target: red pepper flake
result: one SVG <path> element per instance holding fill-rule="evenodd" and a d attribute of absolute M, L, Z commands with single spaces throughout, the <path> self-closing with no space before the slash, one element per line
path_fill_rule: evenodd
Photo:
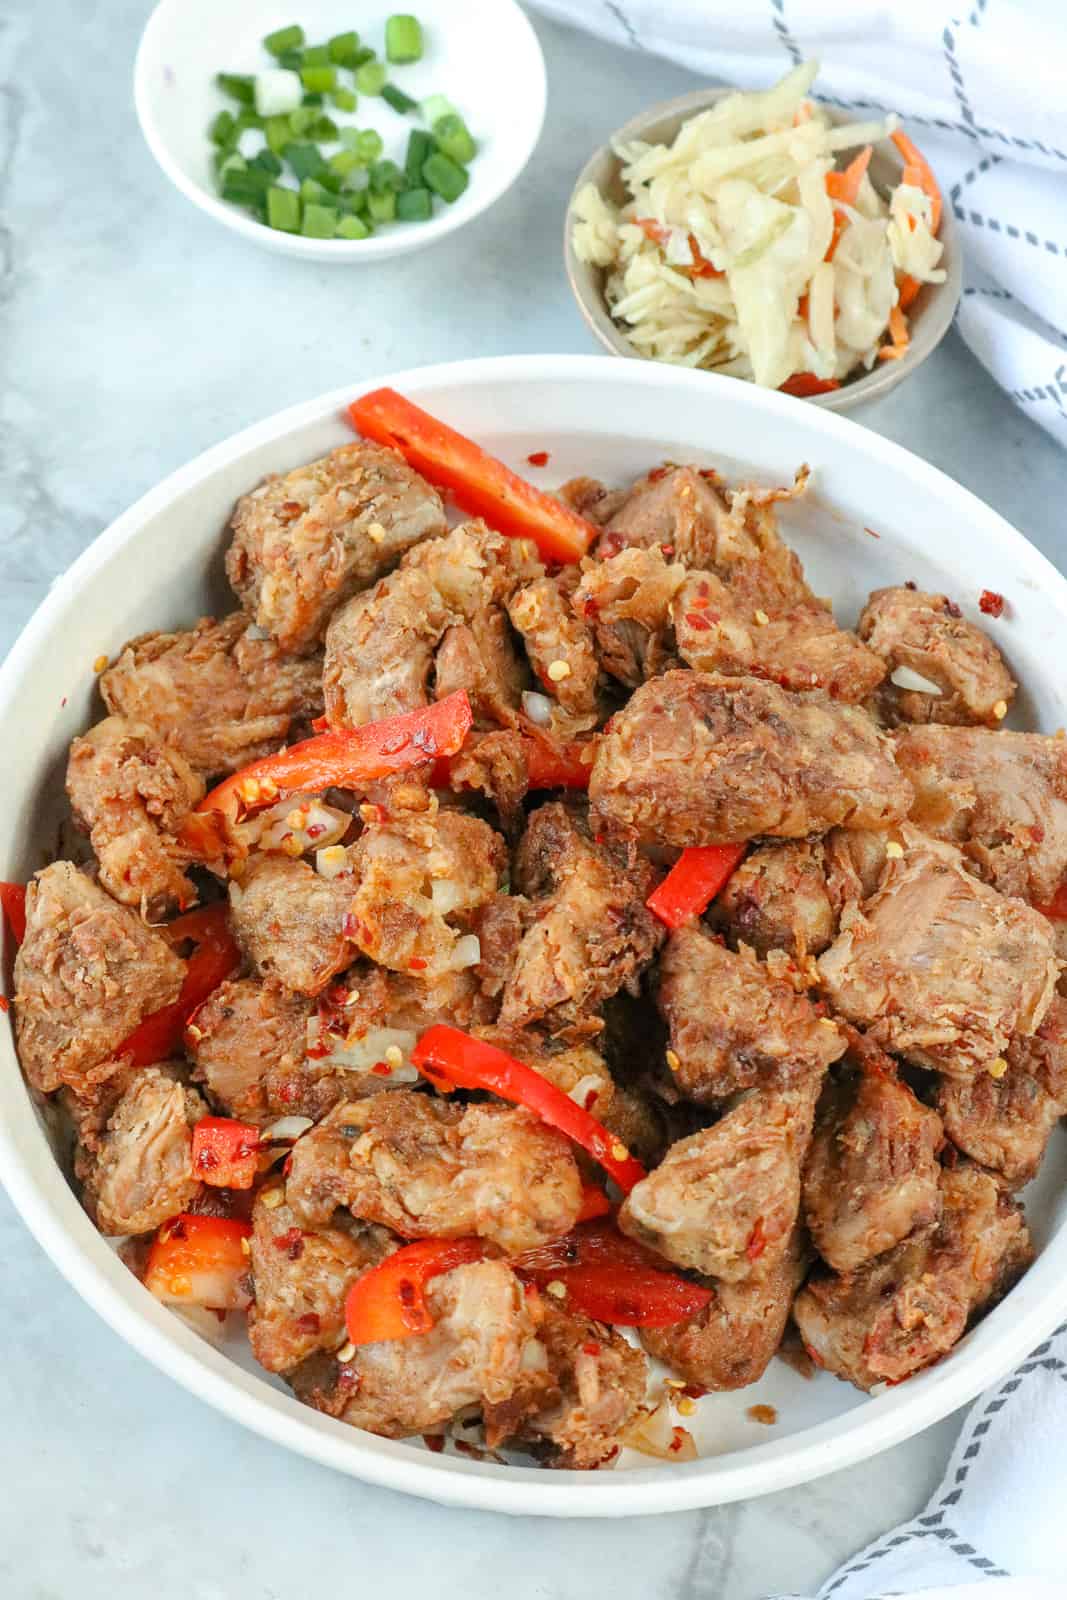
<path fill-rule="evenodd" d="M 871 528 L 865 525 L 863 531 L 876 540 L 881 538 L 879 534 Z"/>
<path fill-rule="evenodd" d="M 752 1421 L 766 1425 L 774 1425 L 778 1419 L 778 1414 L 775 1407 L 763 1404 L 757 1404 L 749 1407 L 746 1414 Z"/>
<path fill-rule="evenodd" d="M 591 1357 L 598 1357 L 601 1352 L 601 1345 L 594 1341 L 586 1341 L 582 1347 L 583 1353 Z"/>
<path fill-rule="evenodd" d="M 982 613 L 994 617 L 999 617 L 1003 614 L 1005 603 L 1004 596 L 997 592 L 983 589 L 979 598 L 979 608 Z"/>
<path fill-rule="evenodd" d="M 584 1109 L 591 1112 L 599 1097 L 599 1091 L 595 1089 L 591 1089 L 587 1093 L 584 1099 Z"/>
<path fill-rule="evenodd" d="M 392 1075 L 392 1068 L 387 1064 L 383 1062 L 376 1062 L 371 1069 L 372 1074 L 382 1077 L 387 1077 Z"/>
<path fill-rule="evenodd" d="M 824 1364 L 816 1350 L 808 1343 L 804 1341 L 803 1348 L 805 1353 L 817 1368 L 823 1368 Z"/>
<path fill-rule="evenodd" d="M 304 1244 L 302 1230 L 297 1227 L 290 1227 L 284 1234 L 273 1236 L 272 1241 L 275 1248 L 286 1252 L 290 1260 L 298 1260 L 303 1252 Z"/>
<path fill-rule="evenodd" d="M 915 592 L 918 588 L 916 581 L 910 579 L 905 581 L 904 587 L 909 590 Z"/>
<path fill-rule="evenodd" d="M 426 969 L 427 963 L 425 959 L 416 957 L 411 959 L 409 963 L 409 970 L 414 971 L 422 971 Z"/>
<path fill-rule="evenodd" d="M 763 1217 L 758 1217 L 752 1230 L 746 1248 L 746 1255 L 749 1261 L 755 1261 L 763 1254 L 767 1243 L 763 1223 Z"/>
<path fill-rule="evenodd" d="M 672 544 L 665 544 L 660 547 L 664 558 L 668 558 L 673 557 L 675 550 L 675 546 Z"/>
<path fill-rule="evenodd" d="M 397 1286 L 397 1295 L 403 1306 L 409 1308 L 415 1306 L 417 1295 L 416 1286 L 411 1279 L 402 1279 Z"/>
<path fill-rule="evenodd" d="M 527 458 L 529 464 L 536 467 L 543 467 L 547 465 L 550 459 L 549 452 L 542 450 L 530 453 Z"/>
<path fill-rule="evenodd" d="M 696 612 L 692 612 L 685 615 L 685 621 L 693 628 L 697 631 L 709 631 L 712 625 L 708 618 Z"/>
<path fill-rule="evenodd" d="M 699 1400 L 705 1396 L 710 1392 L 705 1386 L 695 1383 L 691 1383 L 684 1386 L 681 1393 L 688 1398 L 695 1400 Z"/>
<path fill-rule="evenodd" d="M 326 825 L 320 823 L 312 825 L 305 830 L 307 838 L 310 840 L 320 837 L 326 830 Z"/>
<path fill-rule="evenodd" d="M 0 995 L 0 1013 L 7 1013 L 10 1007 L 10 1003 L 6 997 Z"/>
<path fill-rule="evenodd" d="M 318 1314 L 310 1312 L 301 1315 L 297 1320 L 296 1326 L 299 1331 L 311 1334 L 318 1334 L 321 1330 L 321 1322 Z"/>
<path fill-rule="evenodd" d="M 664 463 L 648 472 L 647 482 L 655 482 L 659 481 L 667 475 L 671 470 L 671 465 Z"/>
<path fill-rule="evenodd" d="M 680 1426 L 675 1426 L 672 1430 L 672 1441 L 669 1447 L 669 1451 L 676 1452 L 681 1450 L 685 1442 L 687 1435 L 687 1430 Z"/>
<path fill-rule="evenodd" d="M 428 1450 L 434 1453 L 441 1453 L 444 1449 L 444 1439 L 442 1435 L 422 1434 L 424 1444 Z"/>
<path fill-rule="evenodd" d="M 60 705 L 62 709 L 68 704 L 68 698 L 65 694 L 61 699 Z"/>
<path fill-rule="evenodd" d="M 944 597 L 944 609 L 947 615 L 955 619 L 960 618 L 963 614 L 958 604 L 947 597 Z"/>

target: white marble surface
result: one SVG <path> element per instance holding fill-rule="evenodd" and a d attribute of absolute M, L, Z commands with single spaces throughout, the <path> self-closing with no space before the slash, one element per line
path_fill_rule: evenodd
<path fill-rule="evenodd" d="M 560 216 L 576 170 L 591 147 L 641 107 L 691 86 L 686 74 L 538 23 L 549 65 L 549 115 L 541 147 L 517 188 L 477 223 L 430 252 L 366 270 L 319 269 L 264 254 L 221 232 L 167 185 L 141 143 L 130 102 L 131 63 L 148 0 L 5 0 L 0 19 L 0 647 L 2 654 L 53 578 L 120 510 L 172 468 L 237 428 L 318 391 L 408 365 L 477 354 L 589 350 L 592 344 L 571 304 L 560 261 Z M 958 1418 L 848 1473 L 764 1501 L 653 1521 L 549 1525 L 439 1509 L 363 1486 L 290 1456 L 225 1422 L 124 1348 L 64 1284 L 0 1195 L 0 1325 L 4 1330 L 0 1385 L 0 1593 L 8 1600 L 67 1600 L 242 1600 L 351 1590 L 405 1599 L 431 1590 L 441 1600 L 505 1589 L 518 1600 L 577 1600 L 593 1590 L 621 1600 L 750 1600 L 774 1589 L 811 1589 L 862 1542 L 916 1511 L 939 1477 Z M 927 457 L 992 502 L 1063 566 L 1067 558 L 1060 516 L 1066 464 L 1055 447 L 1006 402 L 952 337 L 918 378 L 862 418 Z"/>

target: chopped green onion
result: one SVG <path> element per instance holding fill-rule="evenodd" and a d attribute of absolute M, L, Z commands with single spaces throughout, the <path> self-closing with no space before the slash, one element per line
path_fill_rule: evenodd
<path fill-rule="evenodd" d="M 317 181 L 322 187 L 333 195 L 338 195 L 342 187 L 343 180 L 341 176 L 328 170 L 319 174 Z"/>
<path fill-rule="evenodd" d="M 223 176 L 221 187 L 222 198 L 232 203 L 257 207 L 262 206 L 271 186 L 271 176 L 260 169 L 248 167 L 244 171 L 236 170 L 228 171 Z"/>
<path fill-rule="evenodd" d="M 347 240 L 362 240 L 370 236 L 371 230 L 361 218 L 353 214 L 347 214 L 341 216 L 336 226 L 335 236 Z"/>
<path fill-rule="evenodd" d="M 366 213 L 369 192 L 366 188 L 354 189 L 345 188 L 337 198 L 337 202 L 342 212 L 355 215 Z"/>
<path fill-rule="evenodd" d="M 431 128 L 444 117 L 450 115 L 458 115 L 456 108 L 444 95 L 432 95 L 422 101 L 419 108 L 420 113 Z"/>
<path fill-rule="evenodd" d="M 367 207 L 371 219 L 376 222 L 392 221 L 396 216 L 397 195 L 391 189 L 384 192 L 375 192 L 371 190 L 367 198 Z"/>
<path fill-rule="evenodd" d="M 381 136 L 374 130 L 361 130 L 354 144 L 354 148 L 363 164 L 370 165 L 381 158 L 384 147 Z"/>
<path fill-rule="evenodd" d="M 302 180 L 307 177 L 318 177 L 328 169 L 325 159 L 317 146 L 309 142 L 300 142 L 290 141 L 281 153 L 298 179 Z"/>
<path fill-rule="evenodd" d="M 330 204 L 329 192 L 318 180 L 309 177 L 302 180 L 299 191 L 301 199 L 305 204 Z"/>
<path fill-rule="evenodd" d="M 302 107 L 321 108 L 325 102 L 325 96 L 320 92 L 305 92 L 302 99 Z"/>
<path fill-rule="evenodd" d="M 318 142 L 336 142 L 339 137 L 339 131 L 337 125 L 328 115 L 320 113 L 315 118 L 307 132 L 309 138 Z"/>
<path fill-rule="evenodd" d="M 314 109 L 300 105 L 290 112 L 288 118 L 289 125 L 294 137 L 299 138 L 306 134 L 316 119 L 319 113 Z"/>
<path fill-rule="evenodd" d="M 375 60 L 377 53 L 373 48 L 363 46 L 357 51 L 353 60 L 349 65 L 354 69 L 356 69 L 364 64 Z"/>
<path fill-rule="evenodd" d="M 262 130 L 265 126 L 265 119 L 254 110 L 243 106 L 236 119 L 236 127 L 238 134 L 248 129 L 255 129 Z"/>
<path fill-rule="evenodd" d="M 344 88 L 336 88 L 331 95 L 332 104 L 339 109 L 350 113 L 356 111 L 358 104 L 358 96 L 354 91 Z"/>
<path fill-rule="evenodd" d="M 218 87 L 225 93 L 242 104 L 250 106 L 254 103 L 255 93 L 255 81 L 253 75 L 218 73 L 215 80 Z"/>
<path fill-rule="evenodd" d="M 389 62 L 396 64 L 412 63 L 421 59 L 423 52 L 423 37 L 421 23 L 411 14 L 396 14 L 388 18 L 385 31 L 386 55 Z"/>
<path fill-rule="evenodd" d="M 300 230 L 301 212 L 301 200 L 297 191 L 279 186 L 271 186 L 267 193 L 267 218 L 269 226 L 277 230 L 296 233 Z"/>
<path fill-rule="evenodd" d="M 304 52 L 299 49 L 288 49 L 278 56 L 279 66 L 299 73 L 304 64 Z"/>
<path fill-rule="evenodd" d="M 275 178 L 283 172 L 283 163 L 277 155 L 265 147 L 253 157 L 249 165 L 262 170 Z"/>
<path fill-rule="evenodd" d="M 340 142 L 347 148 L 352 149 L 356 148 L 360 137 L 361 130 L 353 126 L 345 126 L 340 129 Z"/>
<path fill-rule="evenodd" d="M 303 65 L 312 67 L 329 65 L 330 61 L 328 44 L 308 46 L 303 53 Z"/>
<path fill-rule="evenodd" d="M 263 40 L 264 47 L 275 57 L 279 57 L 286 51 L 292 49 L 299 49 L 305 43 L 305 36 L 303 28 L 296 23 L 279 29 L 267 35 Z"/>
<path fill-rule="evenodd" d="M 301 70 L 300 77 L 306 90 L 315 93 L 325 93 L 332 90 L 336 84 L 336 69 L 333 65 L 311 66 L 305 64 Z"/>
<path fill-rule="evenodd" d="M 238 151 L 232 149 L 228 150 L 220 149 L 216 155 L 216 172 L 220 180 L 231 173 L 246 171 L 248 164 Z"/>
<path fill-rule="evenodd" d="M 350 147 L 339 151 L 329 158 L 329 168 L 331 172 L 343 178 L 356 169 L 364 165 L 358 152 Z"/>
<path fill-rule="evenodd" d="M 333 238 L 340 215 L 336 209 L 318 204 L 309 204 L 304 207 L 301 232 L 304 236 L 322 239 Z"/>
<path fill-rule="evenodd" d="M 329 60 L 335 64 L 347 67 L 352 67 L 360 48 L 360 35 L 353 30 L 335 35 L 328 40 L 327 47 Z"/>
<path fill-rule="evenodd" d="M 418 106 L 418 102 L 391 83 L 386 83 L 381 92 L 382 97 L 397 112 L 403 114 L 416 110 Z"/>
<path fill-rule="evenodd" d="M 466 166 L 476 154 L 476 145 L 462 118 L 455 114 L 448 114 L 437 121 L 433 126 L 433 138 L 439 150 L 447 157 L 459 165 Z"/>
<path fill-rule="evenodd" d="M 438 151 L 429 157 L 423 164 L 422 173 L 425 183 L 446 202 L 451 204 L 460 197 L 469 184 L 469 176 L 466 170 Z"/>
<path fill-rule="evenodd" d="M 218 146 L 227 146 L 233 143 L 238 134 L 237 121 L 228 110 L 221 110 L 209 125 L 209 139 Z"/>
<path fill-rule="evenodd" d="M 372 96 L 381 94 L 387 80 L 387 69 L 383 64 L 375 60 L 366 62 L 355 71 L 355 82 L 357 90 L 362 94 Z"/>
<path fill-rule="evenodd" d="M 285 148 L 294 138 L 289 116 L 278 116 L 266 119 L 265 130 L 265 137 L 268 148 L 276 154 L 282 154 Z"/>
<path fill-rule="evenodd" d="M 423 187 L 407 189 L 396 196 L 396 219 L 404 221 L 416 221 L 429 220 L 432 215 L 432 197 L 429 189 Z"/>
<path fill-rule="evenodd" d="M 300 105 L 303 92 L 299 75 L 281 68 L 275 68 L 255 75 L 255 108 L 258 115 L 265 117 L 287 114 Z"/>
<path fill-rule="evenodd" d="M 378 193 L 392 192 L 397 193 L 407 187 L 407 179 L 400 167 L 393 160 L 383 160 L 375 163 L 370 169 L 369 178 L 370 189 Z"/>
<path fill-rule="evenodd" d="M 411 189 L 418 189 L 422 182 L 422 166 L 435 149 L 434 141 L 431 135 L 419 129 L 413 129 L 409 135 L 404 165 L 404 169 L 407 187 Z"/>

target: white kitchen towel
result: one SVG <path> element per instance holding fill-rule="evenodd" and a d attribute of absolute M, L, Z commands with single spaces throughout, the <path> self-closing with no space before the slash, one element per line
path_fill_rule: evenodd
<path fill-rule="evenodd" d="M 963 235 L 965 285 L 957 325 L 966 342 L 1014 402 L 1067 446 L 1067 0 L 842 0 L 531 0 L 537 10 L 625 46 L 661 55 L 709 79 L 749 88 L 767 86 L 804 58 L 822 62 L 815 96 L 860 117 L 896 110 L 936 170 Z"/>
<path fill-rule="evenodd" d="M 1066 1323 L 1011 1375 L 977 1400 L 966 1421 L 941 1484 L 920 1515 L 867 1546 L 823 1585 L 815 1600 L 864 1600 L 903 1594 L 911 1600 L 1013 1600 L 1063 1600 L 1067 1595 L 1067 1327 Z"/>

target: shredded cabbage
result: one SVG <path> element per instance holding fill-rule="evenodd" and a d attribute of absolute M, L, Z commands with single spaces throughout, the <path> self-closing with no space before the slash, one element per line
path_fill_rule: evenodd
<path fill-rule="evenodd" d="M 808 97 L 818 63 L 798 65 L 769 91 L 733 94 L 683 123 L 671 145 L 632 141 L 616 147 L 629 200 L 617 208 L 590 183 L 577 194 L 573 208 L 573 243 L 577 258 L 605 269 L 604 292 L 611 313 L 637 351 L 651 358 L 716 370 L 777 388 L 798 372 L 837 382 L 874 365 L 903 281 L 944 282 L 930 199 L 920 189 L 902 183 L 885 198 L 864 175 L 849 195 L 854 204 L 831 198 L 826 185 L 838 153 L 879 142 L 895 130 L 895 119 L 836 127 Z"/>

